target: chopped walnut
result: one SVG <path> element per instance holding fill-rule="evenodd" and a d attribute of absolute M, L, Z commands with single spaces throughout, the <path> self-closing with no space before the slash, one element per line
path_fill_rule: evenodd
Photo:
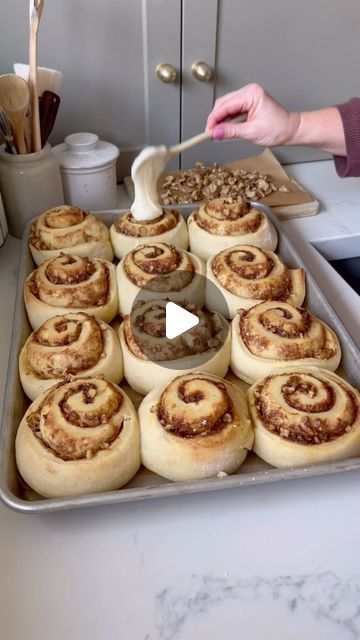
<path fill-rule="evenodd" d="M 288 188 L 284 185 L 277 187 L 272 181 L 270 176 L 256 172 L 251 173 L 241 169 L 231 169 L 214 163 L 212 167 L 197 162 L 195 169 L 187 169 L 174 174 L 167 175 L 163 183 L 161 197 L 164 205 L 188 204 L 225 196 L 235 199 L 241 197 L 258 201 L 274 192 L 289 192 Z"/>

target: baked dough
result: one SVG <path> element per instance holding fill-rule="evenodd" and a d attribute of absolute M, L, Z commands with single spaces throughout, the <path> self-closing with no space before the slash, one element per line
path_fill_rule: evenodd
<path fill-rule="evenodd" d="M 170 298 L 175 303 L 188 301 L 200 308 L 204 305 L 205 273 L 205 264 L 196 256 L 166 243 L 158 243 L 154 242 L 138 246 L 125 256 L 117 266 L 117 280 L 119 292 L 119 306 L 120 314 L 124 317 L 130 313 L 134 302 L 140 291 L 142 300 Z"/>
<path fill-rule="evenodd" d="M 222 250 L 237 244 L 249 244 L 273 251 L 277 244 L 277 231 L 265 213 L 259 211 L 244 201 L 231 198 L 217 198 L 201 205 L 198 210 L 192 213 L 188 220 L 189 235 L 191 251 L 204 260 L 208 259 Z"/>
<path fill-rule="evenodd" d="M 123 390 L 112 383 L 94 378 L 85 378 L 59 384 L 39 396 L 30 406 L 21 422 L 17 433 L 15 445 L 17 466 L 22 477 L 31 488 L 41 495 L 48 498 L 59 498 L 115 490 L 127 483 L 136 473 L 140 465 L 140 437 L 138 419 L 133 404 Z"/>
<path fill-rule="evenodd" d="M 271 374 L 254 384 L 248 391 L 249 407 L 255 430 L 254 450 L 259 457 L 275 467 L 284 468 L 315 464 L 360 455 L 360 393 L 348 383 L 334 373 L 314 367 L 299 368 L 291 367 L 282 372 Z"/>
<path fill-rule="evenodd" d="M 170 340 L 166 339 L 165 328 L 166 300 L 153 300 L 148 302 L 139 301 L 132 311 L 131 316 L 127 315 L 119 331 L 121 346 L 124 358 L 124 374 L 130 386 L 139 393 L 145 395 L 156 386 L 166 383 L 181 373 L 184 374 L 193 371 L 199 371 L 224 377 L 229 366 L 230 358 L 231 337 L 228 323 L 220 314 L 203 311 L 189 304 L 183 304 L 184 308 L 199 317 L 199 323 L 192 329 Z"/>
<path fill-rule="evenodd" d="M 42 213 L 31 226 L 29 237 L 29 245 L 35 264 L 39 267 L 44 261 L 58 256 L 62 253 L 73 254 L 84 257 L 97 258 L 112 261 L 114 256 L 110 240 L 109 231 L 105 224 L 93 215 L 76 207 L 67 205 L 62 205 L 50 209 Z"/>
<path fill-rule="evenodd" d="M 227 304 L 227 308 L 219 308 L 220 300 L 212 286 L 206 283 L 205 304 L 208 309 L 215 310 L 230 318 L 234 318 L 239 309 L 248 309 L 265 300 L 274 300 L 287 302 L 300 307 L 305 297 L 305 274 L 303 269 L 289 269 L 275 253 L 249 245 L 236 245 L 219 253 L 207 261 L 207 281 L 211 281 L 222 292 Z"/>
<path fill-rule="evenodd" d="M 186 250 L 189 245 L 187 226 L 183 218 L 178 211 L 169 209 L 164 209 L 163 214 L 154 219 L 148 220 L 139 220 L 135 219 L 130 211 L 119 217 L 110 228 L 110 235 L 112 244 L 116 257 L 120 259 L 137 246 L 146 242 L 164 242 Z"/>
<path fill-rule="evenodd" d="M 231 367 L 236 376 L 251 384 L 273 371 L 283 369 L 292 366 L 302 367 L 315 366 L 333 371 L 337 370 L 341 357 L 341 348 L 336 335 L 326 324 L 306 310 L 284 302 L 268 301 L 259 304 L 235 316 L 232 322 L 232 334 Z"/>
<path fill-rule="evenodd" d="M 173 481 L 185 481 L 213 477 L 222 472 L 229 474 L 233 473 L 240 467 L 253 443 L 253 431 L 243 392 L 232 384 L 215 376 L 196 372 L 177 377 L 166 385 L 162 385 L 149 393 L 142 402 L 139 408 L 139 417 L 141 433 L 141 454 L 143 464 L 152 471 Z"/>
<path fill-rule="evenodd" d="M 103 260 L 83 258 L 77 256 L 65 254 L 46 261 L 29 275 L 24 284 L 24 302 L 32 329 L 38 329 L 46 320 L 57 315 L 62 315 L 71 311 L 78 312 L 84 312 L 93 315 L 106 322 L 110 322 L 116 315 L 118 307 L 118 298 L 116 280 L 116 267 L 111 263 Z"/>
<path fill-rule="evenodd" d="M 20 354 L 19 361 L 19 371 L 21 383 L 27 396 L 33 400 L 40 394 L 69 375 L 80 377 L 90 377 L 103 375 L 106 379 L 117 384 L 121 381 L 123 374 L 123 363 L 121 349 L 117 333 L 112 327 L 93 316 L 83 313 L 71 313 L 60 316 L 56 316 L 48 320 L 36 331 L 29 336 Z"/>

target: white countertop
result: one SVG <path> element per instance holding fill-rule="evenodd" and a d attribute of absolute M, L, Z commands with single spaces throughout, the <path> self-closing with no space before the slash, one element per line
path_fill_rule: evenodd
<path fill-rule="evenodd" d="M 0 504 L 0 638 L 7 640 L 194 640 L 244 637 L 248 640 L 319 640 L 349 640 L 360 636 L 360 561 L 358 552 L 360 521 L 358 484 L 360 471 L 329 476 L 162 500 L 38 516 L 18 515 Z M 331 161 L 291 166 L 294 176 L 322 200 L 323 210 L 320 216 L 283 223 L 355 339 L 360 343 L 360 299 L 313 249 L 303 242 L 303 238 L 332 247 L 331 256 L 336 251 L 334 239 L 348 243 L 358 242 L 355 254 L 359 256 L 360 224 L 360 181 L 337 179 Z M 0 361 L 3 374 L 0 380 L 0 401 L 2 405 L 20 241 L 10 238 L 0 252 Z"/>

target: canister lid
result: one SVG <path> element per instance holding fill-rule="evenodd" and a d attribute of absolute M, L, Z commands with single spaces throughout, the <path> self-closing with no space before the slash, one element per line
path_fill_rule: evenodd
<path fill-rule="evenodd" d="M 68 135 L 63 143 L 53 147 L 52 151 L 56 156 L 61 167 L 65 169 L 85 169 L 92 169 L 106 165 L 111 163 L 119 157 L 119 148 L 108 142 L 100 140 L 96 134 L 84 132 Z"/>

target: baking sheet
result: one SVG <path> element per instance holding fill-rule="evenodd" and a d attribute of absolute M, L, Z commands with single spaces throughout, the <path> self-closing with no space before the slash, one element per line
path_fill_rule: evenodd
<path fill-rule="evenodd" d="M 29 402 L 22 390 L 18 373 L 18 357 L 23 344 L 31 331 L 23 302 L 23 282 L 27 275 L 35 268 L 27 243 L 27 237 L 31 221 L 27 227 L 22 245 L 10 353 L 0 440 L 0 498 L 8 506 L 20 512 L 35 513 L 90 506 L 94 506 L 225 489 L 270 482 L 342 472 L 360 468 L 360 457 L 341 461 L 283 470 L 276 469 L 259 459 L 254 453 L 250 453 L 236 474 L 231 476 L 179 483 L 174 483 L 142 468 L 129 484 L 117 491 L 62 499 L 44 499 L 20 485 L 16 471 L 14 451 L 15 434 Z M 302 267 L 306 269 L 307 279 L 306 306 L 337 332 L 342 348 L 341 374 L 355 387 L 360 388 L 360 352 L 347 332 L 294 247 L 282 230 L 274 215 L 264 208 L 279 232 L 279 243 L 277 251 L 290 267 Z M 97 214 L 109 227 L 116 216 L 108 213 Z M 131 390 L 130 394 L 137 405 L 141 397 Z M 241 386 L 245 384 L 230 374 L 232 380 Z M 194 207 L 187 206 L 185 215 L 190 213 Z M 265 208 L 260 203 L 253 203 L 254 207 Z M 126 384 L 122 385 L 128 392 L 129 388 Z"/>
<path fill-rule="evenodd" d="M 277 187 L 286 186 L 290 192 L 283 192 L 277 191 L 262 199 L 260 202 L 271 207 L 279 219 L 288 219 L 298 217 L 304 217 L 317 214 L 319 210 L 319 201 L 294 180 L 289 177 L 284 168 L 277 159 L 270 149 L 265 149 L 263 152 L 257 155 L 229 163 L 223 165 L 231 169 L 242 169 L 248 172 L 256 172 L 269 175 L 274 183 Z M 124 177 L 124 184 L 130 199 L 134 200 L 134 187 L 131 177 Z M 164 174 L 159 183 L 159 188 L 167 175 L 176 175 L 179 171 L 172 171 Z M 181 209 L 189 205 L 180 205 L 176 207 Z M 199 201 L 193 204 L 199 207 Z"/>

